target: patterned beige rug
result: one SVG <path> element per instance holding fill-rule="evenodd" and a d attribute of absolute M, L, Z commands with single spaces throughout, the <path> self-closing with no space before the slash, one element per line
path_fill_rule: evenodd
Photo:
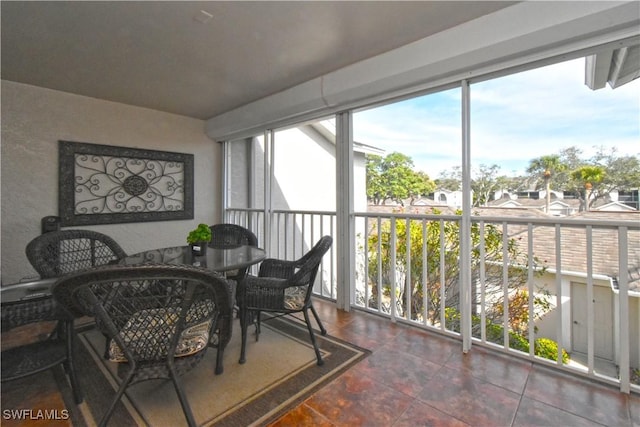
<path fill-rule="evenodd" d="M 240 325 L 235 323 L 233 337 L 225 352 L 223 375 L 214 375 L 216 349 L 210 349 L 205 358 L 197 367 L 182 377 L 183 384 L 198 426 L 238 426 L 265 425 L 305 399 L 316 390 L 367 355 L 368 351 L 332 337 L 317 335 L 325 363 L 322 367 L 317 366 L 305 325 L 284 319 L 274 319 L 263 323 L 260 340 L 256 343 L 251 328 L 247 346 L 247 361 L 243 366 L 238 363 L 240 351 Z M 118 405 L 109 425 L 126 426 L 149 426 L 158 427 L 187 425 L 172 382 L 163 380 L 153 380 L 130 386 L 122 403 Z M 75 407 L 87 425 L 95 425 L 100 419 L 116 390 L 115 364 L 104 360 L 101 355 L 104 350 L 104 338 L 98 331 L 91 329 L 80 333 L 78 347 L 78 370 L 86 401 Z"/>

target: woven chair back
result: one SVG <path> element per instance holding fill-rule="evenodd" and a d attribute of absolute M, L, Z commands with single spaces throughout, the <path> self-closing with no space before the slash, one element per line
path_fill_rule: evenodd
<path fill-rule="evenodd" d="M 27 257 L 34 268 L 42 278 L 58 277 L 69 273 L 114 262 L 122 258 L 126 257 L 126 253 L 114 239 L 101 233 L 89 230 L 62 230 L 43 234 L 33 239 L 26 247 L 26 253 Z"/>
<path fill-rule="evenodd" d="M 224 224 L 216 224 L 210 226 L 212 237 L 210 244 L 210 246 L 221 247 L 229 247 L 241 245 L 245 245 L 257 247 L 258 245 L 258 240 L 254 233 L 244 227 L 234 224 L 222 223 Z"/>

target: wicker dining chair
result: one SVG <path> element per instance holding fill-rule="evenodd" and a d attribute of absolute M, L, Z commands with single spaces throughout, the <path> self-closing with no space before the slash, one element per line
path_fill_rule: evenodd
<path fill-rule="evenodd" d="M 258 239 L 252 231 L 239 225 L 227 223 L 223 223 L 210 226 L 212 238 L 208 246 L 220 248 L 232 247 L 240 245 L 245 245 L 257 247 L 258 245 Z M 243 280 L 247 272 L 247 269 L 243 269 L 226 272 L 225 275 L 228 279 L 234 280 L 237 282 Z"/>
<path fill-rule="evenodd" d="M 204 357 L 208 347 L 209 335 L 223 325 L 230 325 L 231 312 L 228 281 L 220 274 L 189 265 L 142 264 L 138 265 L 107 265 L 63 276 L 53 287 L 53 296 L 75 316 L 93 316 L 101 320 L 96 324 L 109 340 L 109 353 L 110 361 L 118 364 L 117 372 L 121 380 L 118 390 L 100 422 L 100 426 L 105 426 L 126 389 L 132 384 L 151 379 L 171 379 L 190 427 L 196 424 L 179 376 L 195 367 Z"/>
<path fill-rule="evenodd" d="M 28 243 L 26 247 L 26 254 L 28 259 L 41 278 L 47 278 L 60 277 L 66 274 L 105 264 L 112 264 L 128 255 L 115 240 L 109 236 L 92 230 L 75 229 L 48 232 L 38 236 Z"/>
<path fill-rule="evenodd" d="M 105 264 L 112 263 L 127 256 L 125 252 L 116 241 L 109 236 L 92 230 L 73 229 L 50 232 L 40 235 L 29 242 L 26 248 L 26 254 L 28 259 L 41 278 L 59 277 L 65 274 Z"/>
<path fill-rule="evenodd" d="M 44 338 L 30 340 L 30 342 L 4 349 L 1 354 L 1 369 L 0 382 L 6 382 L 37 374 L 62 364 L 65 372 L 68 376 L 75 402 L 79 405 L 83 400 L 83 394 L 78 383 L 74 360 L 75 332 L 73 323 L 74 317 L 49 295 L 42 293 L 44 289 L 50 289 L 53 279 L 41 279 L 2 287 L 1 326 L 2 333 L 36 324 L 41 324 L 50 331 L 55 323 L 55 329 Z M 25 295 L 32 294 L 19 300 L 9 302 L 4 300 L 4 295 L 17 291 L 26 290 Z"/>
<path fill-rule="evenodd" d="M 327 333 L 312 303 L 312 298 L 313 287 L 320 264 L 324 256 L 332 245 L 332 236 L 324 236 L 303 256 L 299 259 L 294 261 L 281 260 L 270 258 L 263 261 L 260 267 L 258 277 L 250 275 L 238 285 L 238 303 L 240 310 L 242 337 L 240 363 L 245 363 L 247 331 L 249 325 L 254 320 L 256 327 L 256 342 L 259 338 L 260 330 L 261 312 L 273 313 L 276 317 L 298 313 L 302 312 L 306 323 L 317 360 L 317 365 L 323 365 L 323 361 L 309 316 L 308 311 L 311 311 L 320 329 L 322 336 Z"/>
<path fill-rule="evenodd" d="M 69 378 L 76 403 L 82 402 L 83 396 L 78 383 L 74 361 L 75 336 L 74 317 L 50 297 L 43 296 L 13 303 L 2 303 L 2 331 L 6 332 L 15 328 L 37 323 L 52 322 L 56 325 L 45 339 L 34 340 L 28 344 L 20 345 L 2 352 L 2 382 L 9 381 L 33 375 L 62 364 Z M 42 284 L 71 272 L 115 261 L 127 255 L 111 237 L 89 230 L 65 230 L 46 233 L 33 239 L 26 247 L 27 258 L 41 277 L 37 280 L 17 284 L 12 287 L 20 288 L 49 288 Z"/>

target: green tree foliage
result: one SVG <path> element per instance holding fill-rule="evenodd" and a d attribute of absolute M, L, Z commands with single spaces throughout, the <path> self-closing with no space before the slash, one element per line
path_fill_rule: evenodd
<path fill-rule="evenodd" d="M 551 191 L 551 184 L 556 176 L 563 176 L 558 174 L 565 171 L 567 169 L 567 165 L 563 163 L 559 155 L 545 155 L 538 158 L 532 159 L 526 171 L 534 176 L 537 180 L 536 188 L 539 188 L 539 183 L 542 182 L 546 193 L 546 212 L 549 212 Z"/>
<path fill-rule="evenodd" d="M 636 156 L 627 155 L 623 156 L 618 155 L 617 149 L 598 147 L 595 155 L 590 158 L 583 158 L 583 151 L 574 146 L 560 150 L 558 156 L 562 169 L 552 177 L 554 188 L 575 195 L 581 202 L 581 210 L 589 209 L 597 200 L 607 198 L 614 191 L 627 191 L 640 188 L 640 159 Z"/>
<path fill-rule="evenodd" d="M 382 169 L 383 157 L 376 155 L 366 155 L 366 181 L 367 189 L 366 187 L 367 198 L 377 205 L 382 203 L 386 194 L 386 190 L 382 175 Z"/>
<path fill-rule="evenodd" d="M 462 172 L 460 166 L 455 166 L 449 171 L 442 171 L 438 177 L 435 181 L 438 189 L 452 191 L 456 191 L 461 190 L 462 176 Z"/>
<path fill-rule="evenodd" d="M 608 197 L 612 191 L 627 191 L 640 188 L 640 157 L 630 155 L 620 156 L 616 149 L 600 147 L 593 157 L 584 159 L 582 149 L 574 146 L 562 149 L 556 154 L 548 154 L 530 160 L 526 176 L 509 177 L 500 174 L 500 167 L 495 164 L 489 166 L 482 164 L 472 171 L 471 187 L 474 197 L 473 206 L 483 206 L 487 204 L 498 189 L 514 192 L 530 189 L 544 189 L 546 193 L 547 212 L 550 204 L 551 189 L 575 195 L 581 202 L 581 210 L 587 209 L 598 200 Z M 367 199 L 377 205 L 393 200 L 401 204 L 409 198 L 412 203 L 415 198 L 427 195 L 437 189 L 453 191 L 461 190 L 462 175 L 460 166 L 441 172 L 434 183 L 426 173 L 414 171 L 412 158 L 403 154 L 395 152 L 384 157 L 373 155 L 367 155 Z M 588 196 L 584 185 L 589 181 L 590 193 Z M 590 200 L 589 206 L 585 203 Z"/>
<path fill-rule="evenodd" d="M 602 146 L 587 164 L 601 167 L 604 172 L 604 176 L 601 182 L 598 183 L 597 190 L 594 195 L 594 200 L 608 196 L 613 190 L 624 191 L 640 188 L 640 159 L 636 156 L 624 155 L 626 156 L 619 156 L 616 149 L 607 149 Z"/>
<path fill-rule="evenodd" d="M 558 354 L 558 343 L 548 338 L 537 338 L 534 342 L 534 354 L 539 357 L 551 360 L 557 360 Z M 508 332 L 509 340 L 509 347 L 522 352 L 529 353 L 530 344 L 524 333 L 511 330 Z M 504 345 L 504 329 L 501 325 L 488 321 L 485 328 L 487 341 L 500 345 Z M 459 312 L 451 309 L 446 309 L 446 315 L 447 323 L 451 325 L 451 331 L 460 332 L 460 321 L 461 317 Z M 481 337 L 479 332 L 481 323 L 480 317 L 473 315 L 472 320 L 473 336 L 477 338 Z M 565 364 L 569 363 L 570 357 L 566 350 L 562 349 L 562 362 Z"/>
<path fill-rule="evenodd" d="M 579 195 L 583 209 L 589 210 L 590 205 L 596 200 L 593 195 L 598 193 L 597 187 L 601 184 L 604 179 L 606 174 L 603 168 L 599 166 L 583 166 L 574 170 L 571 174 L 572 179 L 578 184 L 578 187 L 582 186 L 584 190 L 584 194 L 580 189 L 576 191 Z"/>
<path fill-rule="evenodd" d="M 382 221 L 378 233 L 377 222 L 371 224 L 368 242 L 368 273 L 370 283 L 375 284 L 381 276 L 382 294 L 378 295 L 376 285 L 371 286 L 372 294 L 367 304 L 373 307 L 383 306 L 394 301 L 391 284 L 393 278 L 396 284 L 395 309 L 400 316 L 420 321 L 426 320 L 434 325 L 440 322 L 441 306 L 459 310 L 459 264 L 460 246 L 459 223 L 454 221 L 424 221 L 411 218 Z M 480 283 L 479 276 L 484 275 L 484 293 L 480 285 L 473 287 L 473 307 L 479 306 L 481 297 L 498 305 L 504 300 L 502 262 L 508 265 L 508 287 L 515 291 L 527 283 L 527 258 L 520 250 L 515 239 L 504 239 L 500 228 L 490 224 L 480 225 L 475 222 L 472 226 L 472 283 Z M 395 265 L 391 261 L 392 253 L 392 224 L 395 224 Z M 499 310 L 492 310 L 486 314 L 491 319 L 498 319 L 502 316 Z M 409 253 L 411 262 L 406 262 Z M 482 238 L 485 244 L 480 244 Z"/>
<path fill-rule="evenodd" d="M 471 183 L 471 188 L 473 192 L 473 205 L 474 207 L 487 205 L 495 191 L 502 189 L 505 182 L 505 180 L 499 177 L 498 174 L 501 168 L 496 164 L 489 166 L 481 164 L 478 169 L 474 171 Z"/>
<path fill-rule="evenodd" d="M 435 185 L 426 173 L 413 170 L 413 162 L 410 157 L 400 153 L 395 152 L 388 155 L 384 158 L 376 155 L 367 155 L 366 172 L 367 170 L 367 198 L 375 204 L 385 204 L 387 200 L 392 200 L 402 205 L 406 199 L 414 199 L 418 197 L 426 195 L 435 189 Z"/>
<path fill-rule="evenodd" d="M 483 164 L 473 170 L 472 169 L 471 189 L 473 193 L 473 207 L 484 206 L 492 199 L 494 193 L 499 190 L 503 190 L 518 191 L 526 187 L 526 180 L 520 177 L 508 177 L 504 175 L 499 175 L 500 169 L 498 165 L 494 164 L 490 166 Z M 437 188 L 442 190 L 455 191 L 461 190 L 461 185 L 462 177 L 461 168 L 458 166 L 447 172 L 443 171 L 435 181 Z"/>

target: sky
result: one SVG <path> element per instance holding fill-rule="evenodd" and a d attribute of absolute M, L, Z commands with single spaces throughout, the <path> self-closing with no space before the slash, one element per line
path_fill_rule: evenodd
<path fill-rule="evenodd" d="M 575 146 L 582 150 L 582 158 L 590 158 L 601 145 L 610 151 L 615 146 L 618 154 L 640 156 L 640 78 L 613 90 L 608 86 L 593 92 L 584 84 L 585 60 L 582 58 L 471 85 L 471 153 L 472 169 L 498 164 L 501 175 L 513 176 L 524 175 L 530 160 L 544 155 L 559 154 L 561 149 Z M 460 89 L 453 89 L 372 109 L 354 114 L 354 141 L 384 149 L 387 154 L 398 151 L 411 157 L 416 170 L 424 171 L 433 179 L 457 165 L 461 165 L 461 124 Z"/>

